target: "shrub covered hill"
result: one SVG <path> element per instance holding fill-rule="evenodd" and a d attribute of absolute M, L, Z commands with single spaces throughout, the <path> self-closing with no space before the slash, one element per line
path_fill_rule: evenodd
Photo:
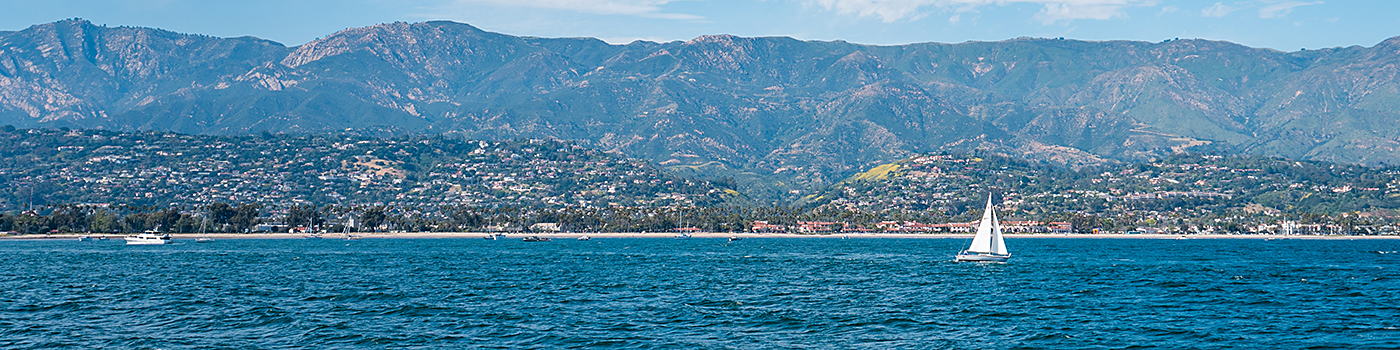
<path fill-rule="evenodd" d="M 214 136 L 153 132 L 126 133 L 97 130 L 16 129 L 7 126 L 0 134 L 0 212 L 23 209 L 29 204 L 80 204 L 195 208 L 217 202 L 261 205 L 270 211 L 281 212 L 294 205 L 374 205 L 431 209 L 444 206 L 492 207 L 501 205 L 546 207 L 611 206 L 692 206 L 742 203 L 745 199 L 733 190 L 708 181 L 685 179 L 663 172 L 646 162 L 559 141 L 529 139 L 489 142 L 433 137 L 403 137 L 387 139 L 341 135 L 312 136 L 308 135 Z"/>
<path fill-rule="evenodd" d="M 930 222 L 962 222 L 976 220 L 988 195 L 994 195 L 1006 220 L 1062 220 L 1072 222 L 1078 230 L 1086 232 L 1096 228 L 1121 231 L 1154 228 L 1180 232 L 1192 231 L 1245 232 L 1286 221 L 1336 225 L 1333 230 L 1351 232 L 1357 225 L 1393 222 L 1400 207 L 1400 168 L 1382 168 L 1254 156 L 1228 156 L 1181 153 L 1148 162 L 1076 169 L 992 154 L 951 154 L 923 155 L 880 165 L 801 200 L 803 205 L 816 208 L 818 212 L 861 212 L 888 219 Z"/>
<path fill-rule="evenodd" d="M 250 37 L 220 38 L 148 28 L 103 26 L 81 20 L 68 20 L 0 33 L 0 126 L 172 131 L 194 134 L 248 135 L 263 131 L 320 134 L 353 130 L 392 135 L 445 133 L 469 139 L 564 139 L 646 160 L 681 174 L 737 178 L 751 196 L 792 201 L 870 166 L 918 154 L 983 150 L 1077 166 L 1140 161 L 1206 146 L 1235 153 L 1374 165 L 1400 161 L 1399 126 L 1391 122 L 1400 117 L 1400 37 L 1373 45 L 1287 52 L 1198 39 L 1145 42 L 1018 38 L 999 42 L 933 43 L 881 46 L 772 37 L 748 38 L 717 34 L 666 43 L 639 41 L 619 46 L 588 38 L 541 38 L 504 35 L 453 22 L 395 23 L 347 29 L 296 47 Z"/>
<path fill-rule="evenodd" d="M 1077 168 L 992 153 L 925 154 L 877 166 L 788 204 L 756 203 L 733 189 L 731 182 L 685 179 L 642 161 L 567 142 L 544 140 L 484 141 L 422 136 L 384 138 L 347 135 L 293 135 L 221 136 L 91 130 L 22 129 L 0 128 L 0 231 L 34 227 L 62 231 L 138 230 L 157 226 L 186 233 L 196 228 L 194 218 L 213 212 L 216 230 L 243 232 L 259 222 L 330 224 L 356 217 L 406 230 L 470 230 L 551 222 L 576 231 L 662 231 L 687 226 L 716 231 L 749 231 L 756 219 L 795 229 L 803 222 L 838 222 L 837 226 L 807 226 L 812 230 L 883 229 L 890 222 L 931 224 L 975 221 L 988 194 L 1000 204 L 1004 220 L 1071 222 L 1077 231 L 1277 232 L 1281 224 L 1309 225 L 1318 232 L 1392 232 L 1400 204 L 1400 169 L 1259 157 L 1181 153 L 1142 163 Z M 32 208 L 42 219 L 28 218 L 19 211 Z"/>

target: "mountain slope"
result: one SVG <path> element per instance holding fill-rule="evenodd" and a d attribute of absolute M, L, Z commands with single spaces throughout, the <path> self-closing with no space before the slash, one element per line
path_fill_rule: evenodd
<path fill-rule="evenodd" d="M 601 148 L 644 158 L 680 173 L 736 177 L 773 196 L 799 197 L 803 189 L 829 185 L 862 168 L 919 153 L 979 149 L 1076 166 L 1159 157 L 1192 147 L 1363 164 L 1400 161 L 1400 128 L 1392 121 L 1400 116 L 1399 37 L 1369 48 L 1355 47 L 1286 53 L 1209 40 L 1173 40 L 1157 43 L 1119 41 L 1098 42 L 1020 38 L 1001 42 L 931 43 L 889 46 L 716 35 L 675 42 L 611 45 L 595 39 L 513 37 L 454 22 L 394 23 L 345 30 L 295 48 L 253 38 L 216 38 L 141 28 L 110 28 L 72 19 L 0 34 L 0 123 L 22 126 L 160 130 L 214 134 L 244 134 L 262 131 L 319 133 L 350 129 L 385 134 L 444 134 L 483 139 L 538 137 L 580 140 Z"/>

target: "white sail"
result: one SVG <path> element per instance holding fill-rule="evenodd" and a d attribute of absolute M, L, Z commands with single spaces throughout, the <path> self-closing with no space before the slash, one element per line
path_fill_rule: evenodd
<path fill-rule="evenodd" d="M 994 213 L 991 215 L 992 221 L 992 227 L 993 227 L 991 240 L 991 247 L 990 252 L 999 255 L 1007 255 L 1009 254 L 1006 248 L 999 223 Z M 988 210 L 991 210 L 990 205 Z"/>
<path fill-rule="evenodd" d="M 978 227 L 977 232 L 968 251 L 980 253 L 989 253 L 994 251 L 993 242 L 993 229 L 995 225 L 995 220 L 992 211 L 991 200 L 990 195 L 985 210 Z M 999 246 L 1000 240 L 1000 236 L 998 233 L 996 240 Z"/>

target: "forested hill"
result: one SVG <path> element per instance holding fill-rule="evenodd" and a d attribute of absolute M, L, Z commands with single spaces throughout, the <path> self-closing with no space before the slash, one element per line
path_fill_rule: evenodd
<path fill-rule="evenodd" d="M 139 206 L 197 208 L 215 203 L 254 204 L 279 213 L 294 205 L 384 206 L 434 208 L 452 206 L 490 207 L 503 205 L 540 207 L 681 206 L 743 204 L 748 200 L 733 190 L 708 181 L 679 178 L 644 162 L 565 142 L 548 140 L 472 141 L 434 137 L 403 137 L 390 139 L 337 135 L 204 136 L 159 132 L 124 133 L 94 130 L 19 129 L 0 128 L 0 211 L 16 211 L 34 206 L 56 205 Z"/>
<path fill-rule="evenodd" d="M 799 198 L 870 166 L 920 154 L 980 150 L 1077 166 L 1147 160 L 1187 149 L 1371 165 L 1400 161 L 1400 84 L 1400 37 L 1371 46 L 1283 52 L 1209 40 L 1170 40 L 1157 43 L 1020 38 L 998 42 L 924 43 L 894 46 L 716 35 L 675 42 L 611 45 L 595 39 L 514 37 L 451 22 L 395 23 L 348 29 L 297 47 L 250 37 L 219 38 L 146 28 L 100 26 L 83 20 L 68 20 L 0 33 L 0 123 L 26 127 L 69 127 L 171 131 L 194 134 L 248 135 L 261 131 L 319 133 L 353 130 L 386 134 L 450 134 L 472 139 L 509 140 L 519 138 L 577 140 L 597 149 L 620 152 L 686 174 L 735 177 L 745 184 L 774 185 L 766 196 Z"/>
<path fill-rule="evenodd" d="M 745 230 L 753 219 L 793 225 L 801 221 L 833 221 L 872 229 L 881 221 L 940 223 L 974 221 L 989 194 L 1006 220 L 1067 221 L 1084 230 L 1099 228 L 1126 232 L 1145 227 L 1170 227 L 1176 231 L 1245 232 L 1284 221 L 1351 225 L 1389 223 L 1400 217 L 1400 170 L 1269 157 L 1178 154 L 1147 162 L 1075 169 L 1055 164 L 988 153 L 925 154 L 876 166 L 792 202 L 755 202 L 733 188 L 733 182 L 687 179 L 638 160 L 567 142 L 533 139 L 486 141 L 423 136 L 382 138 L 347 135 L 296 135 L 218 136 L 152 132 L 125 133 L 97 130 L 0 128 L 0 211 L 14 215 L 30 207 L 43 214 L 62 207 L 119 208 L 128 213 L 157 210 L 190 215 L 217 203 L 251 210 L 250 222 L 290 217 L 294 209 L 389 210 L 400 220 L 442 220 L 450 210 L 495 218 L 468 226 L 446 225 L 462 229 L 505 223 L 520 227 L 565 216 L 590 229 L 668 230 L 684 222 L 711 230 Z M 502 215 L 497 209 L 522 211 Z"/>
<path fill-rule="evenodd" d="M 993 195 L 1007 220 L 1078 220 L 1075 227 L 1100 227 L 1123 230 L 1167 224 L 1198 227 L 1274 223 L 1284 220 L 1302 220 L 1306 222 L 1334 222 L 1364 218 L 1393 221 L 1400 213 L 1400 169 L 1257 157 L 1225 156 L 1205 154 L 1178 154 L 1154 161 L 1075 170 L 991 154 L 938 154 L 922 155 L 874 167 L 825 190 L 802 199 L 802 203 L 821 212 L 863 212 L 885 217 L 932 222 L 975 220 L 989 195 Z M 1228 231 L 1243 231 L 1240 226 Z"/>

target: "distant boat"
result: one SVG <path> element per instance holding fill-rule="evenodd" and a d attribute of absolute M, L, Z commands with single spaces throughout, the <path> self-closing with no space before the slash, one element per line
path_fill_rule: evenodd
<path fill-rule="evenodd" d="M 77 240 L 80 241 L 92 241 L 93 239 L 93 237 L 88 235 L 83 235 L 85 236 L 79 236 Z"/>
<path fill-rule="evenodd" d="M 728 242 L 733 242 L 741 240 L 742 239 L 736 236 L 731 236 L 730 238 L 729 236 Z"/>
<path fill-rule="evenodd" d="M 196 238 L 196 243 L 211 243 L 215 241 L 213 238 L 207 237 L 202 237 L 197 239 Z"/>
<path fill-rule="evenodd" d="M 585 236 L 578 237 L 577 240 L 580 241 L 587 241 L 592 240 L 590 239 L 592 238 L 587 235 L 583 235 Z"/>
<path fill-rule="evenodd" d="M 547 242 L 553 240 L 551 239 L 546 237 L 530 236 L 528 237 L 524 237 L 523 240 L 525 242 Z"/>
<path fill-rule="evenodd" d="M 956 256 L 955 261 L 988 262 L 1004 262 L 1008 260 L 1010 255 L 1006 248 L 998 222 L 992 206 L 990 194 L 985 209 L 978 227 L 978 230 L 969 248 L 960 252 Z"/>
<path fill-rule="evenodd" d="M 318 234 L 312 234 L 310 235 L 304 235 L 303 238 L 306 239 L 321 239 L 322 237 Z"/>
<path fill-rule="evenodd" d="M 126 245 L 162 245 L 171 243 L 171 237 L 167 234 L 161 235 L 158 230 L 149 230 L 142 234 L 136 235 L 129 235 L 125 237 Z"/>

